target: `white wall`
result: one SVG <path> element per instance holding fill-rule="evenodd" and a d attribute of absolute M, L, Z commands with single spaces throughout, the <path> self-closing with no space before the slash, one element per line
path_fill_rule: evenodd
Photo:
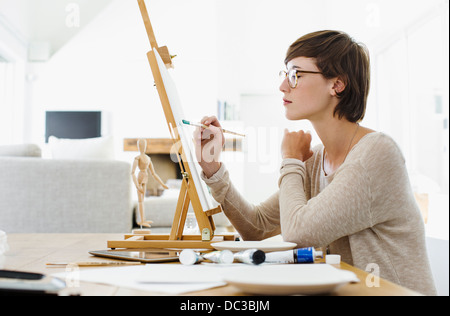
<path fill-rule="evenodd" d="M 12 23 L 0 12 L 0 57 L 1 62 L 0 69 L 0 144 L 8 144 L 11 142 L 21 143 L 24 138 L 24 125 L 25 93 L 24 88 L 25 84 L 25 80 L 24 76 L 26 64 L 27 50 L 27 44 L 26 40 Z"/>

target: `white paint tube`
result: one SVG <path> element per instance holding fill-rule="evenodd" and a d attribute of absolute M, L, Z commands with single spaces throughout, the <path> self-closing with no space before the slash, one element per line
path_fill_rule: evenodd
<path fill-rule="evenodd" d="M 7 241 L 7 237 L 6 233 L 0 230 L 0 256 L 7 252 L 9 249 Z"/>
<path fill-rule="evenodd" d="M 191 249 L 185 249 L 180 253 L 179 258 L 181 264 L 186 265 L 193 265 L 201 262 L 205 260 L 211 261 L 215 263 L 225 264 L 229 264 L 233 263 L 234 259 L 233 253 L 228 250 L 218 251 L 214 251 L 209 253 L 203 254 L 203 255 Z"/>
<path fill-rule="evenodd" d="M 266 258 L 266 254 L 262 251 L 257 249 L 247 249 L 249 250 L 242 251 L 235 254 L 234 255 L 234 259 L 238 261 L 243 263 L 250 264 L 258 265 L 264 262 Z"/>
<path fill-rule="evenodd" d="M 200 253 L 193 251 L 195 250 L 189 249 L 185 249 L 180 253 L 179 258 L 180 263 L 184 265 L 193 265 L 202 261 L 204 260 L 200 254 Z"/>
<path fill-rule="evenodd" d="M 233 253 L 229 250 L 224 250 L 222 251 L 215 251 L 208 253 L 203 254 L 202 257 L 207 260 L 211 261 L 215 263 L 225 264 L 229 264 L 233 263 L 234 259 L 234 257 Z"/>

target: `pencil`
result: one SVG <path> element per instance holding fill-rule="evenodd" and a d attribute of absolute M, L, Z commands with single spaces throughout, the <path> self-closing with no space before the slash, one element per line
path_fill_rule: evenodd
<path fill-rule="evenodd" d="M 48 263 L 45 265 L 50 266 L 59 266 L 76 265 L 81 267 L 82 266 L 119 266 L 126 265 L 140 265 L 141 263 L 142 262 L 128 261 L 95 261 L 91 262 L 83 262 L 63 263 Z"/>
<path fill-rule="evenodd" d="M 183 124 L 192 126 L 201 127 L 207 129 L 209 128 L 209 126 L 199 123 L 194 123 L 186 120 L 182 120 L 182 122 Z M 246 137 L 246 135 L 239 133 L 228 130 L 221 128 L 222 132 L 225 133 L 231 134 L 243 137 Z"/>

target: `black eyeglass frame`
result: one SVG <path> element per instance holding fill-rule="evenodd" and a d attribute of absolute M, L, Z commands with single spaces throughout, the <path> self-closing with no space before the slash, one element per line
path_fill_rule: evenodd
<path fill-rule="evenodd" d="M 280 71 L 279 76 L 282 77 L 284 76 L 283 80 L 287 78 L 288 78 L 288 82 L 290 87 L 293 89 L 294 89 L 297 87 L 298 83 L 298 73 L 317 74 L 322 74 L 322 72 L 312 71 L 302 70 L 292 69 L 288 72 L 284 70 L 282 70 Z M 288 76 L 292 71 L 295 71 L 295 83 L 293 86 Z"/>

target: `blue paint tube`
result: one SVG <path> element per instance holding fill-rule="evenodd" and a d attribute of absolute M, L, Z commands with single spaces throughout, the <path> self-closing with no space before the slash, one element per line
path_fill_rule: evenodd
<path fill-rule="evenodd" d="M 323 257 L 323 251 L 317 251 L 312 247 L 308 247 L 306 248 L 301 248 L 292 250 L 276 252 L 267 253 L 265 262 L 270 263 L 314 263 L 317 257 Z"/>

